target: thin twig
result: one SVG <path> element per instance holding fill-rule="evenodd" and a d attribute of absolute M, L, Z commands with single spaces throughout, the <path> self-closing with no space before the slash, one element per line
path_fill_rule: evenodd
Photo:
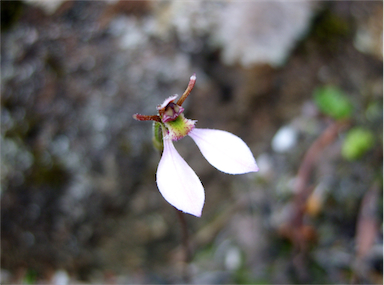
<path fill-rule="evenodd" d="M 366 192 L 362 200 L 356 226 L 356 234 L 355 238 L 356 246 L 356 253 L 354 265 L 350 283 L 353 284 L 359 283 L 359 281 L 367 281 L 369 268 L 364 261 L 366 259 L 375 243 L 375 239 L 378 233 L 379 223 L 377 219 L 377 203 L 379 196 L 380 187 L 378 182 L 374 182 L 370 189 Z"/>
<path fill-rule="evenodd" d="M 304 220 L 306 212 L 306 205 L 308 198 L 311 194 L 313 189 L 309 184 L 311 175 L 317 161 L 322 154 L 325 148 L 333 142 L 337 138 L 338 132 L 350 124 L 348 121 L 338 121 L 329 125 L 323 132 L 313 143 L 307 151 L 303 159 L 298 171 L 295 187 L 296 194 L 293 202 L 294 204 L 294 211 L 288 224 L 282 230 L 283 235 L 287 236 L 292 242 L 295 248 L 296 254 L 294 258 L 294 264 L 301 279 L 305 280 L 308 276 L 305 267 L 306 261 L 305 261 L 308 248 L 308 242 L 315 234 L 312 228 L 305 225 Z"/>

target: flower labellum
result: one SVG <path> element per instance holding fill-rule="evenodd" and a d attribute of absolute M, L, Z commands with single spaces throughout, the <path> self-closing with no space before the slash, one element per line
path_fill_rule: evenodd
<path fill-rule="evenodd" d="M 202 212 L 205 198 L 203 185 L 196 174 L 179 154 L 173 145 L 173 141 L 176 141 L 188 135 L 194 140 L 203 155 L 211 165 L 223 172 L 230 174 L 241 174 L 258 171 L 258 167 L 250 149 L 242 139 L 228 132 L 220 130 L 195 128 L 196 121 L 187 119 L 184 117 L 182 104 L 190 93 L 196 81 L 195 74 L 191 76 L 187 89 L 178 101 L 174 103 L 177 98 L 177 95 L 172 96 L 165 100 L 162 105 L 157 106 L 158 115 L 149 116 L 137 114 L 133 116 L 136 120 L 143 121 L 154 121 L 154 145 L 163 152 L 159 163 L 156 175 L 156 181 L 161 194 L 169 203 L 179 210 L 200 217 Z"/>

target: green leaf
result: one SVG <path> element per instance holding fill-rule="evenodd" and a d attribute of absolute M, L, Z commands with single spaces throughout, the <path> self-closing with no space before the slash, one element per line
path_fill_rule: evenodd
<path fill-rule="evenodd" d="M 370 130 L 364 129 L 360 127 L 357 127 L 352 129 L 348 132 L 343 144 L 342 149 L 342 156 L 348 160 L 355 160 L 360 158 L 368 151 L 373 147 L 375 138 L 373 134 Z"/>
<path fill-rule="evenodd" d="M 332 86 L 325 86 L 315 89 L 314 94 L 314 100 L 321 112 L 332 117 L 337 120 L 349 118 L 352 114 L 353 110 L 352 104 L 350 100 L 339 88 Z"/>

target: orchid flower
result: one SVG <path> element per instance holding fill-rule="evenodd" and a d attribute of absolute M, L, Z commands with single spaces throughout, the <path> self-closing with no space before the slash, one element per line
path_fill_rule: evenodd
<path fill-rule="evenodd" d="M 195 74 L 190 77 L 189 85 L 184 93 L 176 103 L 177 95 L 172 96 L 166 99 L 162 104 L 157 106 L 158 115 L 149 116 L 138 114 L 133 115 L 134 119 L 141 121 L 154 121 L 154 145 L 163 152 L 157 169 L 156 180 L 159 191 L 166 200 L 177 209 L 189 214 L 199 217 L 201 216 L 205 198 L 203 185 L 197 175 L 179 154 L 172 143 L 187 136 L 191 137 L 197 145 L 202 154 L 211 165 L 223 172 L 230 174 L 240 174 L 258 171 L 258 167 L 252 153 L 249 148 L 242 139 L 228 132 L 220 130 L 195 128 L 196 121 L 188 119 L 184 117 L 182 104 L 190 93 L 194 86 L 196 81 Z"/>

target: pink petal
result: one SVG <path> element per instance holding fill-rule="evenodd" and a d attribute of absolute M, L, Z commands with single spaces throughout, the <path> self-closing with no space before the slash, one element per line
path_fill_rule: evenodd
<path fill-rule="evenodd" d="M 164 138 L 164 148 L 162 156 L 157 169 L 157 184 L 160 191 L 163 196 L 171 205 L 184 212 L 200 217 L 204 203 L 205 198 L 203 185 L 201 183 L 198 177 L 195 173 L 178 153 L 173 144 L 171 139 L 167 138 Z"/>
<path fill-rule="evenodd" d="M 195 142 L 203 155 L 212 166 L 223 172 L 231 174 L 239 174 L 258 171 L 258 167 L 252 153 L 249 148 L 242 139 L 228 132 L 219 130 L 194 128 L 189 134 L 189 135 Z"/>

